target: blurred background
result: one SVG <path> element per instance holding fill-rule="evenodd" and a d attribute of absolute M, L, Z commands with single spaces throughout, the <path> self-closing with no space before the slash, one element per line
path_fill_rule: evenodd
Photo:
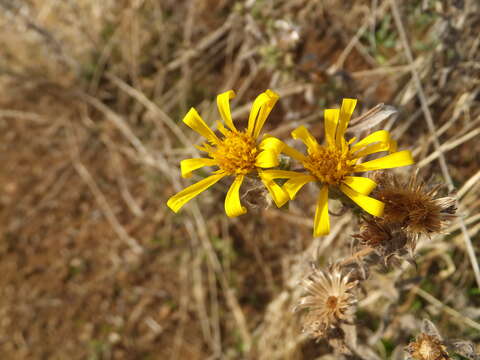
<path fill-rule="evenodd" d="M 210 125 L 219 119 L 215 103 L 216 94 L 232 88 L 238 93 L 232 104 L 234 121 L 245 125 L 252 99 L 269 87 L 282 96 L 266 124 L 266 131 L 286 140 L 298 125 L 305 124 L 319 139 L 323 139 L 323 108 L 340 106 L 342 97 L 359 98 L 356 116 L 382 102 L 397 107 L 398 115 L 382 124 L 398 141 L 400 149 L 411 149 L 423 175 L 443 182 L 438 159 L 444 157 L 461 203 L 459 209 L 477 254 L 479 249 L 480 87 L 480 3 L 476 0 L 323 0 L 78 0 L 0 0 L 0 354 L 3 359 L 337 359 L 326 342 L 315 342 L 303 336 L 298 316 L 291 311 L 298 292 L 296 286 L 314 259 L 321 266 L 350 254 L 351 236 L 359 227 L 351 213 L 332 219 L 332 233 L 326 238 L 311 239 L 315 192 L 304 191 L 288 210 L 259 206 L 240 218 L 227 219 L 222 208 L 228 181 L 204 193 L 175 216 L 165 205 L 167 198 L 202 176 L 201 172 L 188 181 L 180 178 L 179 161 L 196 155 L 201 138 L 180 121 L 192 105 Z M 419 332 L 420 319 L 430 317 L 444 337 L 480 341 L 480 293 L 459 223 L 453 223 L 447 234 L 419 243 L 415 267 L 409 264 L 370 275 L 357 314 L 358 341 L 367 359 L 402 359 L 402 348 Z M 416 278 L 416 286 L 398 287 L 402 280 Z M 427 127 L 430 113 L 435 127 Z M 429 108 L 420 107 L 422 98 Z"/>

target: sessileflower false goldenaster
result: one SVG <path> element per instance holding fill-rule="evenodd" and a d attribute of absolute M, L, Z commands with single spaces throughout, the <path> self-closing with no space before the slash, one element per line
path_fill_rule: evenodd
<path fill-rule="evenodd" d="M 208 140 L 197 148 L 208 154 L 208 158 L 194 158 L 181 161 L 181 173 L 184 178 L 190 177 L 193 171 L 206 166 L 214 166 L 219 167 L 210 176 L 188 187 L 171 197 L 167 202 L 168 207 L 175 212 L 179 211 L 182 206 L 202 192 L 226 176 L 233 176 L 234 180 L 227 193 L 225 201 L 225 211 L 230 218 L 246 213 L 246 209 L 241 205 L 239 190 L 246 176 L 258 176 L 266 187 L 277 206 L 281 208 L 289 199 L 288 194 L 270 178 L 265 176 L 263 169 L 274 167 L 279 164 L 278 157 L 284 145 L 281 141 L 273 137 L 267 136 L 258 141 L 261 130 L 269 114 L 273 108 L 279 97 L 275 92 L 268 90 L 262 93 L 255 99 L 250 112 L 247 129 L 243 131 L 238 131 L 232 120 L 229 102 L 236 94 L 231 90 L 217 96 L 217 107 L 226 127 L 218 121 L 218 130 L 223 136 L 219 137 L 209 128 L 194 108 L 190 109 L 183 120 L 185 124 Z"/>
<path fill-rule="evenodd" d="M 264 175 L 272 179 L 289 179 L 283 186 L 292 200 L 299 190 L 307 183 L 314 182 L 322 184 L 318 198 L 314 222 L 314 237 L 329 234 L 330 226 L 328 211 L 328 196 L 330 187 L 337 188 L 368 213 L 375 216 L 381 216 L 385 205 L 380 201 L 368 196 L 377 184 L 371 179 L 352 175 L 356 173 L 404 166 L 414 164 L 410 150 L 396 152 L 396 142 L 390 138 L 389 132 L 385 130 L 376 131 L 357 143 L 355 138 L 345 141 L 345 133 L 352 114 L 356 105 L 357 99 L 344 99 L 340 109 L 327 109 L 324 113 L 324 121 L 326 145 L 320 145 L 317 141 L 303 125 L 292 131 L 293 138 L 302 140 L 307 148 L 307 155 L 285 145 L 282 151 L 302 164 L 305 171 L 299 172 L 280 170 L 267 170 Z M 383 151 L 390 151 L 389 155 L 362 163 L 358 163 L 362 157 Z"/>

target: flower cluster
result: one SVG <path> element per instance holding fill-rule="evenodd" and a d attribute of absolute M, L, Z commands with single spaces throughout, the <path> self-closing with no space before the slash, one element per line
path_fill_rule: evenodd
<path fill-rule="evenodd" d="M 403 180 L 398 176 L 382 173 L 375 176 L 378 186 L 372 194 L 385 204 L 382 218 L 367 217 L 363 218 L 359 234 L 353 236 L 360 240 L 360 246 L 372 248 L 386 264 L 395 257 L 408 252 L 412 258 L 418 239 L 422 236 L 430 237 L 434 234 L 443 232 L 452 219 L 456 217 L 456 199 L 452 196 L 439 196 L 441 186 L 430 186 L 420 179 L 417 172 L 407 180 Z"/>
<path fill-rule="evenodd" d="M 347 325 L 354 325 L 354 307 L 357 301 L 357 289 L 362 288 L 360 282 L 367 279 L 368 265 L 380 258 L 387 264 L 398 260 L 399 256 L 409 251 L 411 260 L 419 236 L 431 236 L 444 230 L 456 211 L 456 202 L 453 196 L 439 196 L 440 187 L 429 187 L 415 173 L 408 181 L 384 172 L 375 173 L 371 179 L 363 174 L 367 172 L 413 165 L 413 158 L 409 150 L 398 151 L 396 142 L 385 129 L 376 131 L 360 140 L 345 137 L 356 103 L 356 99 L 343 99 L 340 109 L 325 109 L 324 114 L 324 142 L 320 143 L 303 125 L 291 132 L 293 139 L 302 141 L 306 149 L 303 153 L 269 134 L 262 134 L 262 130 L 279 97 L 274 91 L 266 90 L 254 99 L 246 129 L 238 129 L 232 118 L 229 101 L 236 95 L 231 90 L 217 96 L 217 105 L 222 122 L 218 122 L 216 131 L 212 130 L 192 107 L 182 121 L 206 139 L 198 148 L 206 157 L 181 160 L 181 173 L 184 178 L 190 177 L 193 171 L 206 167 L 213 168 L 208 176 L 174 195 L 166 203 L 176 213 L 189 201 L 222 179 L 229 177 L 233 178 L 225 199 L 225 213 L 232 218 L 246 213 L 247 209 L 242 204 L 252 203 L 249 198 L 256 198 L 253 203 L 262 203 L 257 199 L 267 192 L 278 208 L 296 197 L 300 190 L 310 183 L 318 185 L 313 231 L 314 236 L 327 235 L 330 230 L 328 198 L 333 197 L 349 205 L 355 205 L 363 210 L 361 230 L 355 236 L 361 249 L 351 256 L 323 270 L 315 268 L 302 282 L 303 296 L 298 300 L 295 310 L 303 312 L 303 330 L 314 338 L 322 338 L 341 353 L 350 354 L 345 337 Z M 449 355 L 439 336 L 425 331 L 405 349 L 411 359 L 432 360 L 447 360 Z M 241 194 L 241 188 L 245 181 L 255 185 Z M 280 157 L 289 157 L 292 161 L 286 162 L 291 168 L 280 162 Z M 373 262 L 365 261 L 367 257 L 374 258 Z"/>
<path fill-rule="evenodd" d="M 208 140 L 198 149 L 206 153 L 208 157 L 183 160 L 181 164 L 182 177 L 189 177 L 193 171 L 206 166 L 214 166 L 218 168 L 208 177 L 186 188 L 169 199 L 167 205 L 175 212 L 196 196 L 226 176 L 235 177 L 225 198 L 225 210 L 227 215 L 232 217 L 244 214 L 247 210 L 240 202 L 240 188 L 246 176 L 260 179 L 279 208 L 291 199 L 292 201 L 303 186 L 311 182 L 319 184 L 320 188 L 314 221 L 314 236 L 329 234 L 330 224 L 328 210 L 329 189 L 338 189 L 366 212 L 374 216 L 382 216 L 385 204 L 381 201 L 369 196 L 378 183 L 369 178 L 354 175 L 368 171 L 398 167 L 414 164 L 410 151 L 397 151 L 395 142 L 386 130 L 376 131 L 358 142 L 356 138 L 346 140 L 345 133 L 357 102 L 353 99 L 344 99 L 340 109 L 326 109 L 324 115 L 326 145 L 320 145 L 307 129 L 301 126 L 292 132 L 293 138 L 301 140 L 307 148 L 307 153 L 302 153 L 274 137 L 266 135 L 260 138 L 260 134 L 268 116 L 278 99 L 278 94 L 268 90 L 258 96 L 253 103 L 246 130 L 238 130 L 232 120 L 229 102 L 234 96 L 234 91 L 229 91 L 221 94 L 216 98 L 220 115 L 226 126 L 219 122 L 218 126 L 219 136 L 207 126 L 195 109 L 191 109 L 182 121 L 187 125 L 200 134 Z M 301 168 L 298 172 L 278 168 L 280 152 L 298 161 Z M 364 162 L 360 160 L 369 155 L 388 151 L 385 156 Z M 285 183 L 281 186 L 277 183 L 278 179 L 284 179 Z"/>

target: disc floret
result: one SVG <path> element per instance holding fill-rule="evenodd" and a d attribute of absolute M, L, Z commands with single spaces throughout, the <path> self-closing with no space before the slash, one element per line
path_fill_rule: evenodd
<path fill-rule="evenodd" d="M 208 150 L 209 156 L 215 160 L 219 168 L 227 174 L 230 175 L 245 175 L 255 170 L 256 157 L 259 152 L 255 139 L 252 136 L 245 132 L 233 131 L 225 130 L 225 137 L 216 147 Z"/>
<path fill-rule="evenodd" d="M 304 168 L 308 170 L 311 174 L 317 178 L 319 182 L 331 185 L 340 185 L 346 176 L 352 172 L 353 162 L 349 159 L 348 155 L 335 148 L 330 148 L 318 145 L 313 149 L 311 149 L 303 162 L 302 161 Z"/>

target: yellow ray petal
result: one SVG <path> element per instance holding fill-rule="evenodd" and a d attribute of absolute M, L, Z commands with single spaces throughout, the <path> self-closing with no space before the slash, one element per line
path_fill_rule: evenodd
<path fill-rule="evenodd" d="M 276 206 L 280 208 L 282 206 L 289 200 L 289 196 L 288 195 L 277 183 L 267 176 L 264 176 L 264 172 L 259 170 L 258 172 L 261 179 L 263 183 L 269 192 L 270 195 L 274 201 L 276 205 Z"/>
<path fill-rule="evenodd" d="M 167 201 L 167 205 L 172 211 L 177 212 L 189 201 L 195 197 L 199 194 L 204 191 L 217 182 L 227 174 L 224 173 L 212 175 L 184 189 L 173 196 Z"/>
<path fill-rule="evenodd" d="M 285 144 L 282 150 L 283 153 L 291 157 L 300 162 L 302 162 L 305 160 L 306 156 L 295 149 Z"/>
<path fill-rule="evenodd" d="M 226 196 L 225 203 L 225 210 L 228 217 L 235 217 L 246 213 L 247 212 L 246 208 L 241 205 L 239 191 L 244 179 L 244 175 L 238 175 L 234 180 L 234 181 L 230 187 Z"/>
<path fill-rule="evenodd" d="M 183 122 L 195 131 L 206 138 L 208 140 L 214 143 L 219 143 L 220 141 L 213 131 L 207 125 L 203 120 L 195 109 L 191 108 L 185 116 Z"/>
<path fill-rule="evenodd" d="M 296 177 L 306 175 L 304 174 L 293 171 L 283 170 L 266 170 L 261 173 L 269 179 L 288 179 Z"/>
<path fill-rule="evenodd" d="M 390 140 L 390 135 L 388 131 L 384 130 L 380 130 L 372 133 L 351 147 L 350 152 L 354 152 L 358 151 L 367 146 L 371 144 L 381 142 L 379 143 L 384 143 L 389 144 L 391 139 Z"/>
<path fill-rule="evenodd" d="M 283 149 L 286 145 L 280 140 L 276 138 L 271 136 L 266 136 L 259 145 L 259 149 L 263 151 L 257 156 L 256 161 L 256 166 L 263 168 L 268 168 L 278 166 L 279 162 L 278 157 Z"/>
<path fill-rule="evenodd" d="M 278 94 L 271 90 L 266 90 L 265 93 L 269 98 L 269 100 L 267 104 L 263 107 L 262 108 L 257 118 L 253 135 L 254 139 L 258 137 L 269 115 L 279 98 Z"/>
<path fill-rule="evenodd" d="M 259 149 L 264 150 L 268 150 L 276 152 L 278 154 L 280 153 L 285 145 L 282 141 L 272 136 L 266 136 L 261 142 L 259 145 Z"/>
<path fill-rule="evenodd" d="M 231 131 L 227 129 L 221 121 L 218 121 L 216 122 L 218 131 L 223 135 L 227 137 L 230 132 Z"/>
<path fill-rule="evenodd" d="M 344 184 L 340 184 L 340 190 L 365 211 L 371 215 L 379 217 L 383 215 L 384 203 L 378 200 L 368 196 L 362 194 L 356 191 Z"/>
<path fill-rule="evenodd" d="M 354 153 L 353 156 L 355 159 L 359 159 L 368 155 L 379 152 L 385 151 L 389 151 L 390 149 L 390 143 L 386 143 L 380 142 L 381 143 L 376 143 L 369 145 L 365 147 L 361 150 Z"/>
<path fill-rule="evenodd" d="M 307 128 L 306 129 L 303 125 L 292 131 L 291 136 L 295 139 L 299 139 L 306 145 L 308 149 L 314 149 L 318 146 L 318 142 L 316 140 L 311 134 Z"/>
<path fill-rule="evenodd" d="M 330 146 L 335 146 L 335 136 L 338 124 L 339 117 L 340 111 L 337 109 L 326 109 L 324 112 L 324 121 L 325 135 L 327 143 Z"/>
<path fill-rule="evenodd" d="M 236 131 L 231 115 L 230 106 L 230 100 L 234 98 L 235 97 L 235 93 L 232 89 L 228 91 L 218 95 L 217 98 L 217 106 L 220 114 L 223 120 L 230 130 L 235 131 Z"/>
<path fill-rule="evenodd" d="M 247 132 L 255 138 L 259 136 L 261 130 L 269 114 L 273 108 L 279 97 L 276 93 L 270 90 L 266 90 L 266 91 L 258 96 L 255 100 L 252 106 L 248 122 Z"/>
<path fill-rule="evenodd" d="M 317 204 L 314 221 L 314 235 L 315 237 L 329 234 L 330 230 L 330 224 L 328 210 L 328 186 L 324 184 L 322 188 L 321 188 L 317 202 Z"/>
<path fill-rule="evenodd" d="M 355 108 L 357 101 L 356 99 L 351 99 L 345 98 L 347 99 L 343 99 L 342 104 L 340 109 L 339 120 L 336 135 L 336 142 L 337 146 L 341 146 L 343 137 L 347 128 L 352 114 Z"/>
<path fill-rule="evenodd" d="M 393 153 L 384 157 L 359 164 L 354 167 L 354 172 L 360 172 L 392 168 L 405 166 L 410 165 L 414 163 L 411 152 L 409 150 L 405 150 L 399 152 Z"/>
<path fill-rule="evenodd" d="M 377 186 L 376 182 L 368 178 L 364 177 L 360 177 L 346 176 L 344 179 L 343 183 L 344 183 L 354 190 L 361 194 L 365 195 L 369 195 L 372 190 Z"/>
<path fill-rule="evenodd" d="M 214 148 L 213 148 L 209 143 L 205 142 L 200 145 L 195 145 L 195 149 L 196 148 L 200 151 L 207 153 L 208 153 L 212 152 Z"/>
<path fill-rule="evenodd" d="M 278 157 L 278 153 L 268 150 L 264 150 L 258 154 L 255 160 L 255 165 L 256 167 L 265 168 L 269 168 L 278 166 L 279 162 Z"/>
<path fill-rule="evenodd" d="M 290 178 L 283 186 L 283 187 L 288 194 L 292 201 L 295 197 L 298 191 L 306 184 L 310 182 L 313 182 L 318 181 L 314 176 L 306 174 L 298 174 L 300 175 Z"/>
<path fill-rule="evenodd" d="M 212 166 L 216 165 L 216 161 L 214 159 L 204 158 L 195 158 L 191 159 L 186 159 L 181 161 L 180 164 L 182 177 L 187 178 L 191 177 L 191 173 L 195 170 L 201 168 L 205 166 Z"/>

